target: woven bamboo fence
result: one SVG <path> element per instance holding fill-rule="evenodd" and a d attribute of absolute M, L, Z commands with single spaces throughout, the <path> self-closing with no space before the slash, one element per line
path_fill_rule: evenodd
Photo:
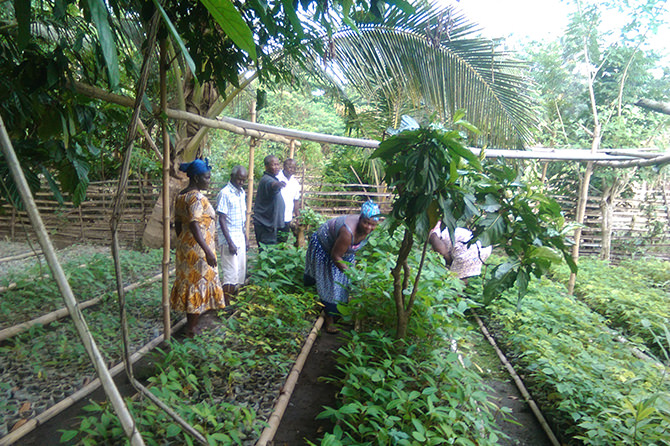
<path fill-rule="evenodd" d="M 110 220 L 112 213 L 113 202 L 117 187 L 116 181 L 93 182 L 88 185 L 86 201 L 75 207 L 71 201 L 59 204 L 46 188 L 35 194 L 35 201 L 52 240 L 57 246 L 66 246 L 74 243 L 109 244 L 111 240 Z M 160 191 L 160 186 L 155 186 L 145 181 L 133 179 L 129 180 L 124 212 L 118 229 L 120 242 L 127 246 L 140 247 L 144 229 Z M 4 203 L 0 207 L 0 237 L 14 241 L 24 241 L 28 238 L 35 241 L 35 236 L 25 211 L 18 211 L 11 205 Z"/>
<path fill-rule="evenodd" d="M 635 186 L 635 194 L 629 198 L 617 200 L 614 210 L 613 222 L 612 252 L 614 259 L 642 253 L 670 259 L 670 184 L 663 184 L 653 187 L 646 183 L 641 183 Z M 60 245 L 68 245 L 76 242 L 83 243 L 108 244 L 111 238 L 109 223 L 116 186 L 115 182 L 96 182 L 89 185 L 86 199 L 78 208 L 67 202 L 60 206 L 47 191 L 36 194 L 36 203 L 54 242 Z M 394 195 L 383 186 L 359 184 L 337 184 L 325 182 L 323 178 L 307 176 L 302 189 L 301 204 L 328 218 L 339 215 L 359 212 L 361 204 L 369 198 L 377 202 L 384 213 L 390 212 Z M 121 242 L 128 246 L 140 246 L 144 229 L 160 191 L 160 186 L 135 179 L 129 182 L 125 209 L 119 229 Z M 24 241 L 27 236 L 34 237 L 25 212 L 18 211 L 5 202 L 0 208 L 0 237 L 13 241 Z M 598 254 L 601 248 L 599 197 L 592 197 L 588 204 L 582 240 L 581 254 Z M 576 206 L 573 199 L 557 196 L 569 219 Z M 224 183 L 213 183 L 207 194 L 212 202 Z"/>

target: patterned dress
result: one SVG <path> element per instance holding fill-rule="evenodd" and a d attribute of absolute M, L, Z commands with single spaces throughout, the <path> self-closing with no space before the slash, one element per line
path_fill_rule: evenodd
<path fill-rule="evenodd" d="M 335 304 L 348 302 L 348 292 L 349 278 L 335 264 L 330 254 L 341 228 L 345 226 L 351 235 L 352 241 L 342 260 L 353 264 L 356 252 L 367 243 L 367 238 L 354 246 L 353 241 L 353 235 L 354 229 L 348 227 L 345 223 L 346 216 L 341 216 L 327 221 L 313 234 L 310 240 L 306 257 L 305 275 L 312 279 L 316 282 L 317 292 L 321 301 Z"/>
<path fill-rule="evenodd" d="M 216 309 L 225 307 L 223 292 L 220 282 L 217 268 L 213 268 L 208 265 L 204 251 L 196 241 L 189 227 L 191 221 L 197 222 L 204 240 L 213 252 L 216 253 L 215 239 L 216 223 L 216 214 L 208 199 L 198 189 L 177 196 L 175 207 L 175 220 L 181 222 L 181 232 L 177 239 L 176 248 L 176 277 L 171 293 L 170 301 L 173 310 L 194 314 L 200 314 L 211 309 Z"/>
<path fill-rule="evenodd" d="M 449 270 L 456 273 L 459 278 L 466 278 L 480 275 L 483 264 L 491 254 L 492 250 L 492 246 L 483 247 L 480 241 L 469 245 L 468 242 L 472 239 L 473 233 L 466 228 L 456 227 L 454 233 L 454 243 L 453 244 L 447 228 L 440 232 L 440 224 L 439 222 L 431 232 L 435 232 L 445 243 L 452 258 L 452 262 Z"/>

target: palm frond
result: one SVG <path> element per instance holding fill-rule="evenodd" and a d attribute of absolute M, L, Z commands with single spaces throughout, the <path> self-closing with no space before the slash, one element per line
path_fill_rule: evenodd
<path fill-rule="evenodd" d="M 378 99 L 382 107 L 397 115 L 399 110 L 425 116 L 431 115 L 443 123 L 448 122 L 457 110 L 466 110 L 466 118 L 483 133 L 471 142 L 478 145 L 494 145 L 500 147 L 520 147 L 531 140 L 531 129 L 535 124 L 529 92 L 531 82 L 523 75 L 525 64 L 513 59 L 507 53 L 497 50 L 495 42 L 477 36 L 478 26 L 469 22 L 453 8 L 430 5 L 425 7 L 419 7 L 412 16 L 403 16 L 398 10 L 390 10 L 383 23 L 359 24 L 358 30 L 342 29 L 332 36 L 332 57 L 327 66 L 319 67 L 330 77 L 336 77 L 339 84 L 357 90 L 361 96 Z M 318 67 L 320 61 L 313 59 Z"/>

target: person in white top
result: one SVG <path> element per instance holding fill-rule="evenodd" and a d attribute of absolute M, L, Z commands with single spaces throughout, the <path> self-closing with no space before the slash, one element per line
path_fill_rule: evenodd
<path fill-rule="evenodd" d="M 288 238 L 289 226 L 293 218 L 298 216 L 300 207 L 299 199 L 301 186 L 295 175 L 296 167 L 295 159 L 289 158 L 283 162 L 283 170 L 279 172 L 277 176 L 278 180 L 286 183 L 285 187 L 281 189 L 281 194 L 285 204 L 284 219 L 285 224 L 283 228 L 279 229 L 277 237 L 279 242 L 285 242 Z"/>
<path fill-rule="evenodd" d="M 429 241 L 434 250 L 443 256 L 447 265 L 452 272 L 456 273 L 458 277 L 467 283 L 467 278 L 481 274 L 482 265 L 490 255 L 492 251 L 492 246 L 483 247 L 480 241 L 467 245 L 472 238 L 472 232 L 465 228 L 457 227 L 454 232 L 454 243 L 450 238 L 448 229 L 440 230 L 440 223 L 438 223 L 429 235 Z"/>
<path fill-rule="evenodd" d="M 246 220 L 246 194 L 244 188 L 248 178 L 247 169 L 240 165 L 236 165 L 231 172 L 230 181 L 222 188 L 217 197 L 216 212 L 218 216 L 218 240 L 221 262 L 223 291 L 226 305 L 230 305 L 231 299 L 237 292 L 240 285 L 244 284 L 246 276 L 246 255 L 248 242 L 246 238 L 245 226 Z"/>

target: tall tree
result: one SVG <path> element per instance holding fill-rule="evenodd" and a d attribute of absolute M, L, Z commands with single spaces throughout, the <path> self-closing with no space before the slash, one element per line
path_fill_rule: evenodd
<path fill-rule="evenodd" d="M 543 136 L 539 138 L 551 146 L 576 147 L 588 146 L 593 152 L 603 148 L 648 147 L 663 140 L 667 131 L 667 125 L 657 118 L 636 109 L 631 103 L 647 90 L 659 91 L 659 80 L 653 77 L 651 69 L 659 60 L 646 46 L 660 22 L 661 13 L 667 2 L 663 0 L 648 2 L 593 2 L 577 0 L 572 3 L 574 9 L 568 28 L 558 44 L 551 44 L 532 54 L 533 66 L 531 72 L 541 87 L 538 91 L 541 107 Z M 616 196 L 611 194 L 620 190 L 615 184 L 625 184 L 620 179 L 621 173 L 603 173 L 601 192 L 606 192 L 601 198 L 604 223 Z M 576 220 L 583 223 L 592 175 L 600 175 L 588 162 L 580 176 L 580 189 Z M 627 18 L 625 25 L 611 28 L 603 17 L 611 20 L 612 13 Z M 602 227 L 605 254 L 609 252 L 608 244 L 611 225 Z M 578 259 L 581 234 L 580 227 L 575 232 L 574 258 Z"/>

